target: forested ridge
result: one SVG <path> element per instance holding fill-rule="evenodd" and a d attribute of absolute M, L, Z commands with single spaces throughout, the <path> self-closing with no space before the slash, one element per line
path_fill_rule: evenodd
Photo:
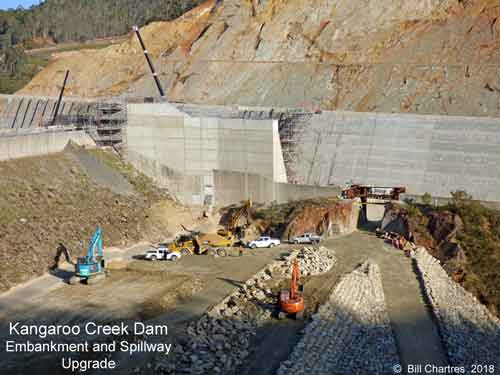
<path fill-rule="evenodd" d="M 25 9 L 21 7 L 14 9 L 0 11 L 0 92 L 9 93 L 21 88 L 37 71 L 47 63 L 48 55 L 36 58 L 26 56 L 23 50 L 32 48 L 43 47 L 54 43 L 75 42 L 82 42 L 99 38 L 123 35 L 129 31 L 133 25 L 142 26 L 153 21 L 174 19 L 201 2 L 201 0 L 46 0 L 39 5 Z"/>

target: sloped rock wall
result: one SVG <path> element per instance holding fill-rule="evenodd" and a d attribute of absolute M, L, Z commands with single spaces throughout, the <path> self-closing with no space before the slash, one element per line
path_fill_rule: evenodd
<path fill-rule="evenodd" d="M 414 255 L 415 262 L 422 278 L 426 294 L 431 304 L 432 309 L 439 325 L 440 331 L 446 347 L 451 364 L 458 366 L 465 366 L 467 375 L 472 373 L 472 365 L 494 365 L 497 372 L 500 367 L 500 321 L 490 313 L 486 307 L 480 303 L 477 299 L 449 277 L 437 259 L 428 254 L 424 248 L 418 248 Z"/>
<path fill-rule="evenodd" d="M 278 375 L 299 374 L 355 374 L 359 373 L 374 374 L 386 374 L 393 373 L 392 366 L 399 363 L 399 359 L 386 308 L 379 267 L 375 264 L 368 261 L 354 271 L 343 278 L 332 293 L 328 302 L 321 306 L 317 314 L 313 316 L 313 321 L 306 327 L 305 334 L 294 350 L 289 359 L 282 363 L 277 373 Z"/>

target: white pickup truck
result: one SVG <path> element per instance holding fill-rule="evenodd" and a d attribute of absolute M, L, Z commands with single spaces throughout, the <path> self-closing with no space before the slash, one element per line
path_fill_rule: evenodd
<path fill-rule="evenodd" d="M 251 241 L 247 246 L 253 249 L 258 248 L 269 248 L 280 245 L 280 243 L 281 243 L 279 239 L 274 239 L 270 237 L 266 236 L 262 236 L 255 240 Z"/>
<path fill-rule="evenodd" d="M 180 252 L 170 252 L 166 244 L 161 244 L 156 247 L 149 250 L 144 254 L 144 259 L 153 261 L 160 260 L 169 260 L 174 261 L 178 260 L 181 256 Z"/>
<path fill-rule="evenodd" d="M 313 233 L 305 233 L 301 235 L 294 237 L 291 242 L 295 244 L 310 244 L 319 243 L 323 238 Z"/>

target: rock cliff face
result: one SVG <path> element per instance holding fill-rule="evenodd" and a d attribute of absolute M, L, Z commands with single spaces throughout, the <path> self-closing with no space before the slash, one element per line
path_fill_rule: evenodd
<path fill-rule="evenodd" d="M 325 200 L 319 200 L 316 202 L 312 201 L 305 205 L 298 205 L 290 214 L 288 218 L 281 237 L 285 241 L 291 240 L 296 236 L 306 233 L 318 233 L 326 238 L 334 235 L 350 233 L 356 230 L 358 221 L 359 209 L 357 202 L 353 201 Z"/>
<path fill-rule="evenodd" d="M 141 30 L 170 100 L 200 103 L 255 105 L 370 111 L 499 116 L 500 109 L 500 0 L 415 0 L 402 2 L 397 0 L 218 0 L 209 0 L 175 21 L 152 23 Z M 96 51 L 82 51 L 59 54 L 22 92 L 36 94 L 56 94 L 65 69 L 71 69 L 72 77 L 67 93 L 74 95 L 95 96 L 123 94 L 133 96 L 157 96 L 156 90 L 135 37 L 131 33 L 129 40 L 120 45 Z"/>

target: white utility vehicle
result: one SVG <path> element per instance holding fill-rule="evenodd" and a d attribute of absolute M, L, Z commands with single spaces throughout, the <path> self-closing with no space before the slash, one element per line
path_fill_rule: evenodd
<path fill-rule="evenodd" d="M 294 237 L 291 242 L 295 244 L 310 244 L 319 243 L 323 238 L 313 233 L 305 233 L 301 235 Z"/>
<path fill-rule="evenodd" d="M 253 249 L 256 248 L 269 248 L 280 245 L 280 243 L 281 243 L 279 239 L 274 239 L 270 237 L 266 236 L 262 236 L 255 240 L 251 241 L 247 246 Z"/>
<path fill-rule="evenodd" d="M 168 260 L 175 261 L 182 257 L 180 252 L 171 252 L 168 248 L 166 244 L 161 244 L 149 250 L 144 254 L 144 259 L 153 261 L 160 260 Z"/>

